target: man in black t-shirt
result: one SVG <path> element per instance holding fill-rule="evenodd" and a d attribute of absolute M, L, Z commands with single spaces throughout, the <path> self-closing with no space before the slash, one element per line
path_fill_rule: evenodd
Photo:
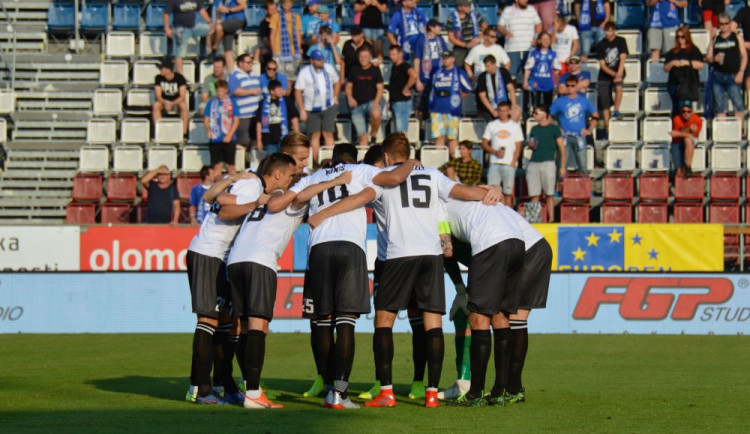
<path fill-rule="evenodd" d="M 619 118 L 620 114 L 619 109 L 621 104 L 623 91 L 623 85 L 625 74 L 625 63 L 628 52 L 627 45 L 625 39 L 616 35 L 616 25 L 612 22 L 608 22 L 605 26 L 605 38 L 597 45 L 596 52 L 600 67 L 597 86 L 599 110 L 602 111 L 605 128 L 608 128 L 610 116 L 610 107 L 614 104 L 614 116 Z M 614 91 L 614 101 L 612 97 Z"/>
<path fill-rule="evenodd" d="M 733 31 L 741 31 L 744 39 L 744 37 L 750 39 L 750 6 L 745 6 L 736 14 L 733 20 L 732 27 Z M 744 85 L 746 90 L 750 91 L 750 68 L 745 68 Z M 750 42 L 746 39 L 745 39 L 744 44 L 746 51 L 750 59 Z"/>
<path fill-rule="evenodd" d="M 743 37 L 731 31 L 731 19 L 725 11 L 718 15 L 719 30 L 709 46 L 706 59 L 713 67 L 712 91 L 714 112 L 716 117 L 720 118 L 725 116 L 728 110 L 728 99 L 732 102 L 734 113 L 741 126 L 740 130 L 744 132 L 744 119 L 745 105 L 741 87 L 747 66 L 748 58 Z"/>
<path fill-rule="evenodd" d="M 266 0 L 265 4 L 266 16 L 261 22 L 260 25 L 259 34 L 261 43 L 258 46 L 260 54 L 261 69 L 265 70 L 266 63 L 273 58 L 271 50 L 271 35 L 270 22 L 272 17 L 278 13 L 278 7 L 274 0 Z"/>
<path fill-rule="evenodd" d="M 155 224 L 163 224 L 170 223 L 174 228 L 178 225 L 180 214 L 180 197 L 175 183 L 167 166 L 163 165 L 155 169 L 150 171 L 141 178 L 142 187 L 148 191 L 148 198 L 146 216 L 146 223 Z"/>
<path fill-rule="evenodd" d="M 416 70 L 408 63 L 403 60 L 403 49 L 398 45 L 390 46 L 389 55 L 392 65 L 391 73 L 388 90 L 389 92 L 389 101 L 393 116 L 393 128 L 392 132 L 403 132 L 408 133 L 409 118 L 412 111 L 411 89 L 415 85 L 417 78 Z"/>
<path fill-rule="evenodd" d="M 206 36 L 210 38 L 215 32 L 215 27 L 209 14 L 204 7 L 202 0 L 168 0 L 163 14 L 164 28 L 165 33 L 168 38 L 172 39 L 173 54 L 176 60 L 176 72 L 183 73 L 183 59 L 187 54 L 187 48 L 190 40 L 194 37 L 199 39 Z M 198 20 L 198 15 L 203 20 Z M 170 21 L 170 15 L 172 15 L 172 21 Z"/>
<path fill-rule="evenodd" d="M 370 127 L 371 142 L 375 143 L 381 122 L 381 105 L 384 88 L 382 75 L 378 67 L 372 65 L 372 53 L 368 48 L 360 47 L 357 51 L 360 64 L 355 66 L 348 73 L 348 80 L 345 91 L 352 114 L 352 122 L 359 138 L 359 145 L 365 148 L 368 144 L 367 122 L 369 119 Z"/>
<path fill-rule="evenodd" d="M 359 60 L 357 52 L 358 49 L 363 46 L 368 48 L 374 53 L 373 45 L 365 39 L 363 28 L 359 26 L 354 26 L 351 30 L 351 39 L 345 42 L 343 46 L 342 53 L 344 64 L 344 71 L 342 71 L 342 75 L 346 77 L 353 67 L 359 64 Z"/>
<path fill-rule="evenodd" d="M 376 50 L 375 52 L 379 55 L 383 53 L 383 45 L 385 38 L 385 29 L 383 21 L 383 14 L 388 11 L 388 0 L 356 0 L 354 7 L 354 12 L 361 12 L 360 25 L 364 32 L 364 38 L 373 44 Z"/>
<path fill-rule="evenodd" d="M 159 65 L 160 74 L 155 77 L 155 86 L 154 90 L 155 100 L 152 110 L 152 117 L 155 125 L 162 117 L 163 113 L 168 113 L 176 108 L 183 123 L 183 135 L 186 135 L 188 131 L 189 112 L 187 102 L 187 81 L 181 74 L 173 71 L 173 65 L 172 61 L 168 59 L 164 59 Z"/>
<path fill-rule="evenodd" d="M 498 68 L 497 61 L 494 55 L 487 55 L 484 59 L 485 71 L 477 77 L 477 83 L 475 91 L 476 105 L 479 113 L 486 122 L 490 122 L 495 119 L 499 118 L 498 109 L 498 104 L 505 101 L 511 103 L 511 119 L 517 122 L 520 118 L 521 113 L 520 109 L 516 104 L 514 83 L 511 75 L 506 68 Z"/>

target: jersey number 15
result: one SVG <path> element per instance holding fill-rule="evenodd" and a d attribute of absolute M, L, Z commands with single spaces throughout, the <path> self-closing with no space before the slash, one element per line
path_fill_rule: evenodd
<path fill-rule="evenodd" d="M 424 198 L 414 197 L 412 199 L 412 205 L 416 208 L 429 208 L 431 201 L 431 187 L 428 185 L 423 185 L 430 182 L 430 175 L 424 174 L 420 174 L 416 175 L 412 175 L 406 180 L 400 184 L 401 202 L 402 208 L 409 208 L 409 189 L 407 185 L 409 181 L 412 193 L 421 192 L 424 196 Z M 423 183 L 420 181 L 427 181 Z"/>

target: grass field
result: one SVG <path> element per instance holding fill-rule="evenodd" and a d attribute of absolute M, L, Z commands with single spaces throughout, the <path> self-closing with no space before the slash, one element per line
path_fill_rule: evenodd
<path fill-rule="evenodd" d="M 196 406 L 183 401 L 188 381 L 191 335 L 0 335 L 0 389 L 4 398 L 0 408 L 0 432 L 90 431 L 99 432 L 128 431 L 133 432 L 178 431 L 194 433 L 209 432 L 321 432 L 335 430 L 351 432 L 397 432 L 433 430 L 467 432 L 531 431 L 624 432 L 747 432 L 750 405 L 750 336 L 532 335 L 524 378 L 528 402 L 505 408 L 466 408 L 444 407 L 430 411 L 405 397 L 411 378 L 410 335 L 397 335 L 394 374 L 399 403 L 396 408 L 338 412 L 320 409 L 321 399 L 302 399 L 301 394 L 309 384 L 314 370 L 306 334 L 278 334 L 269 336 L 263 380 L 287 408 L 276 411 L 252 411 L 236 407 Z M 360 335 L 357 341 L 357 351 L 351 389 L 358 392 L 371 386 L 372 372 L 371 335 Z M 452 338 L 448 336 L 441 388 L 450 385 L 455 377 Z"/>

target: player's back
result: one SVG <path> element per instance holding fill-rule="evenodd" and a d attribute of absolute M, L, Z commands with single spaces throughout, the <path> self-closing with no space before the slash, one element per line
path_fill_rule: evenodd
<path fill-rule="evenodd" d="M 508 207 L 504 207 L 507 214 L 511 216 L 518 225 L 521 230 L 526 251 L 528 250 L 540 240 L 544 238 L 542 234 L 536 229 L 522 216 L 514 210 Z"/>
<path fill-rule="evenodd" d="M 379 191 L 379 197 L 378 201 L 382 203 L 382 216 L 387 233 L 387 260 L 403 257 L 431 255 L 438 255 L 442 253 L 439 236 L 439 224 L 441 212 L 440 200 L 448 198 L 452 189 L 457 184 L 435 169 L 416 165 L 406 180 L 396 187 L 384 188 Z M 393 166 L 385 169 L 391 170 L 397 166 Z"/>
<path fill-rule="evenodd" d="M 505 206 L 501 204 L 490 206 L 477 202 L 465 201 L 451 198 L 446 201 L 446 211 L 451 227 L 452 234 L 457 238 L 471 244 L 473 256 L 492 246 L 508 239 L 516 239 L 523 240 L 522 230 L 512 216 L 503 210 Z"/>

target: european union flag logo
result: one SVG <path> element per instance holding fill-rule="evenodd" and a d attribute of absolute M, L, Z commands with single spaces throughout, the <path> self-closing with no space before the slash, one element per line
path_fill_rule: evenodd
<path fill-rule="evenodd" d="M 624 226 L 558 226 L 558 268 L 563 267 L 576 270 L 588 270 L 595 269 L 608 270 L 613 267 L 620 270 L 624 267 L 625 250 L 624 245 Z"/>

